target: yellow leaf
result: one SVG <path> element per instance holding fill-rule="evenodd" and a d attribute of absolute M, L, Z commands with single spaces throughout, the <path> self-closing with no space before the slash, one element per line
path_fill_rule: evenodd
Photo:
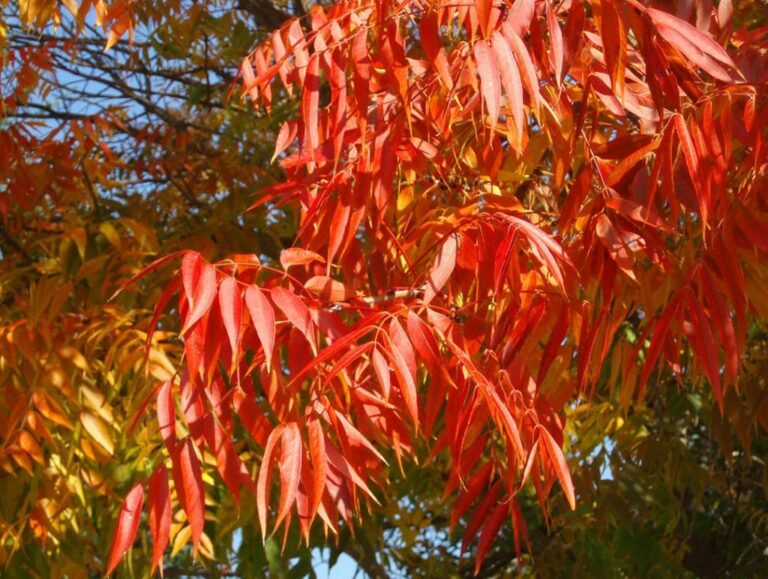
<path fill-rule="evenodd" d="M 209 559 L 214 559 L 214 552 L 212 543 L 210 539 L 207 534 L 203 533 L 200 538 L 200 543 L 199 550 L 200 554 Z"/>
<path fill-rule="evenodd" d="M 87 386 L 81 386 L 81 392 L 88 406 L 95 411 L 102 418 L 110 424 L 113 420 L 113 414 L 111 408 L 102 393 Z"/>
<path fill-rule="evenodd" d="M 100 231 L 111 245 L 119 250 L 122 246 L 122 241 L 119 233 L 112 223 L 108 222 L 104 222 L 99 225 Z"/>
<path fill-rule="evenodd" d="M 180 551 L 189 541 L 191 537 L 191 527 L 186 524 L 176 536 L 173 543 L 171 555 L 171 558 L 175 557 Z"/>
<path fill-rule="evenodd" d="M 413 201 L 413 191 L 412 187 L 404 187 L 399 190 L 397 201 L 397 210 L 402 211 L 406 209 Z"/>
<path fill-rule="evenodd" d="M 87 433 L 102 447 L 111 455 L 114 454 L 114 443 L 111 437 L 107 423 L 99 417 L 90 412 L 84 411 L 80 413 L 81 421 Z"/>
<path fill-rule="evenodd" d="M 71 361 L 75 366 L 81 370 L 87 371 L 89 368 L 88 364 L 84 356 L 76 349 L 70 346 L 64 346 L 57 350 L 58 355 L 63 359 Z"/>

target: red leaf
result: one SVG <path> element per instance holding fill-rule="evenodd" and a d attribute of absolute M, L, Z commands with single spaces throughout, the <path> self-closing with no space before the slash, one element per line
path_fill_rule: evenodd
<path fill-rule="evenodd" d="M 338 422 L 342 427 L 344 434 L 344 440 L 352 446 L 362 446 L 370 452 L 383 463 L 388 464 L 386 460 L 355 426 L 340 412 L 338 410 L 334 410 L 335 415 Z"/>
<path fill-rule="evenodd" d="M 292 506 L 296 500 L 301 473 L 303 450 L 303 445 L 300 430 L 295 421 L 287 424 L 283 432 L 282 437 L 280 468 L 281 490 L 278 514 L 275 526 L 279 526 L 289 513 Z"/>
<path fill-rule="evenodd" d="M 633 269 L 634 263 L 632 256 L 632 252 L 625 243 L 623 238 L 618 229 L 605 214 L 601 213 L 597 218 L 595 228 L 595 232 L 598 238 L 608 251 L 611 257 L 626 275 L 636 282 L 637 280 Z"/>
<path fill-rule="evenodd" d="M 332 120 L 331 133 L 335 136 L 333 137 L 334 147 L 333 152 L 335 161 L 338 161 L 342 155 L 342 149 L 346 132 L 346 116 L 348 108 L 347 95 L 346 60 L 342 55 L 344 50 L 342 47 L 333 52 L 331 59 L 331 72 L 330 76 L 331 92 L 331 104 Z"/>
<path fill-rule="evenodd" d="M 106 575 L 109 575 L 115 569 L 132 545 L 137 532 L 143 503 L 144 493 L 143 483 L 137 483 L 129 492 L 125 499 L 118 516 L 118 521 L 107 566 Z"/>
<path fill-rule="evenodd" d="M 661 36 L 684 56 L 685 60 L 689 61 L 704 70 L 715 78 L 724 82 L 734 82 L 733 78 L 723 67 L 737 68 L 727 53 L 710 35 L 705 33 L 683 20 L 665 12 L 651 8 L 646 11 Z"/>
<path fill-rule="evenodd" d="M 567 230 L 576 218 L 578 210 L 589 192 L 591 187 L 592 173 L 588 164 L 581 169 L 571 186 L 566 200 L 562 207 L 560 215 L 559 226 L 564 233 Z"/>
<path fill-rule="evenodd" d="M 653 335 L 650 345 L 646 354 L 643 371 L 640 381 L 641 392 L 648 380 L 655 366 L 662 349 L 672 323 L 677 313 L 680 299 L 676 296 L 669 301 L 662 315 L 655 323 Z M 638 344 L 642 346 L 642 339 Z"/>
<path fill-rule="evenodd" d="M 503 502 L 498 504 L 487 520 L 479 539 L 477 548 L 475 566 L 475 576 L 479 573 L 488 550 L 499 532 L 509 511 L 509 503 Z"/>
<path fill-rule="evenodd" d="M 678 114 L 674 118 L 674 125 L 678 135 L 690 177 L 695 190 L 702 222 L 702 229 L 706 229 L 708 221 L 709 205 L 709 200 L 705 197 L 702 186 L 702 181 L 699 157 L 685 122 L 682 116 Z"/>
<path fill-rule="evenodd" d="M 564 71 L 563 69 L 564 55 L 562 31 L 559 26 L 557 18 L 550 2 L 545 2 L 546 8 L 546 13 L 550 39 L 551 59 L 555 74 L 555 79 L 558 86 L 562 83 Z"/>
<path fill-rule="evenodd" d="M 306 128 L 309 143 L 310 155 L 314 155 L 315 151 L 320 146 L 320 140 L 318 128 L 319 120 L 319 90 L 320 86 L 319 65 L 319 57 L 318 53 L 313 53 L 310 58 L 307 67 L 305 80 L 302 95 L 302 115 Z"/>
<path fill-rule="evenodd" d="M 458 237 L 452 234 L 447 236 L 440 249 L 427 282 L 423 300 L 425 304 L 429 304 L 441 290 L 450 277 L 455 267 L 458 247 Z"/>
<path fill-rule="evenodd" d="M 331 263 L 339 250 L 344 240 L 346 231 L 350 220 L 351 208 L 349 204 L 342 199 L 337 204 L 331 221 L 327 257 L 329 263 Z"/>
<path fill-rule="evenodd" d="M 323 432 L 319 420 L 312 418 L 307 421 L 310 454 L 313 470 L 313 482 L 309 517 L 311 522 L 314 518 L 322 501 L 325 489 L 327 462 L 325 450 L 325 441 Z"/>
<path fill-rule="evenodd" d="M 424 13 L 421 19 L 419 26 L 419 37 L 426 56 L 429 61 L 438 73 L 440 79 L 444 86 L 449 89 L 453 87 L 453 82 L 450 71 L 447 55 L 439 34 L 438 14 L 436 10 L 429 10 Z"/>
<path fill-rule="evenodd" d="M 536 0 L 516 0 L 509 10 L 506 22 L 516 35 L 522 37 L 528 30 L 534 15 Z"/>
<path fill-rule="evenodd" d="M 219 289 L 219 306 L 223 324 L 226 332 L 232 353 L 232 366 L 234 367 L 238 360 L 238 350 L 240 329 L 242 312 L 242 298 L 237 282 L 234 278 L 228 277 L 221 282 Z"/>
<path fill-rule="evenodd" d="M 501 488 L 499 481 L 496 481 L 491 488 L 483 498 L 481 502 L 474 512 L 464 531 L 460 553 L 463 555 L 479 529 L 486 520 L 488 513 L 497 501 Z"/>
<path fill-rule="evenodd" d="M 191 439 L 187 438 L 177 446 L 176 451 L 172 454 L 173 468 L 173 477 L 177 494 L 182 507 L 187 515 L 191 531 L 194 550 L 196 555 L 204 525 L 204 492 L 201 468 L 193 447 Z"/>
<path fill-rule="evenodd" d="M 166 467 L 161 463 L 156 469 L 149 481 L 148 504 L 148 525 L 152 536 L 153 546 L 150 575 L 158 565 L 162 576 L 163 570 L 163 554 L 169 542 L 172 516 L 168 475 Z"/>
<path fill-rule="evenodd" d="M 738 348 L 733 321 L 731 317 L 730 310 L 722 294 L 714 283 L 713 279 L 706 268 L 701 268 L 702 277 L 701 285 L 709 303 L 710 314 L 714 319 L 725 354 L 725 374 L 730 380 L 735 381 L 738 375 L 739 357 Z"/>
<path fill-rule="evenodd" d="M 374 349 L 372 356 L 372 361 L 374 369 L 382 389 L 382 394 L 385 400 L 389 400 L 391 388 L 391 371 L 384 357 L 381 353 L 379 349 Z"/>
<path fill-rule="evenodd" d="M 378 505 L 380 505 L 378 500 L 363 479 L 349 461 L 339 451 L 324 434 L 325 447 L 328 463 L 334 467 L 339 473 L 350 481 L 364 492 Z"/>
<path fill-rule="evenodd" d="M 400 386 L 400 391 L 406 406 L 406 408 L 413 422 L 414 427 L 418 429 L 419 422 L 418 409 L 418 398 L 415 380 L 409 369 L 406 361 L 402 354 L 393 346 L 391 350 L 387 350 Z"/>
<path fill-rule="evenodd" d="M 203 399 L 203 390 L 196 381 L 189 380 L 186 374 L 182 374 L 179 390 L 180 390 L 180 404 L 183 415 L 189 427 L 190 433 L 198 444 L 202 444 L 202 421 L 205 414 L 205 407 Z"/>
<path fill-rule="evenodd" d="M 356 328 L 341 336 L 335 337 L 333 343 L 320 351 L 309 363 L 298 372 L 292 375 L 290 386 L 297 384 L 323 363 L 345 350 L 366 334 L 377 329 L 376 323 L 385 314 L 378 312 L 365 318 L 358 323 Z"/>
<path fill-rule="evenodd" d="M 563 262 L 572 267 L 571 260 L 558 243 L 538 227 L 525 220 L 509 215 L 503 216 L 521 230 L 531 244 L 538 250 L 537 252 L 549 272 L 555 279 L 560 286 L 564 288 L 564 280 L 562 272 L 555 258 L 555 254 Z"/>
<path fill-rule="evenodd" d="M 389 336 L 392 344 L 392 348 L 400 354 L 405 362 L 410 375 L 415 379 L 417 371 L 417 364 L 415 354 L 410 340 L 397 318 L 393 318 L 390 323 L 389 332 Z"/>
<path fill-rule="evenodd" d="M 624 92 L 624 83 L 626 64 L 626 55 L 627 41 L 626 32 L 623 21 L 613 0 L 602 0 L 600 4 L 601 12 L 601 35 L 607 67 L 609 71 L 614 92 L 622 100 Z"/>
<path fill-rule="evenodd" d="M 185 319 L 181 334 L 186 333 L 188 329 L 195 325 L 210 309 L 216 296 L 217 289 L 216 282 L 216 272 L 214 266 L 204 260 L 201 255 L 195 252 L 187 252 L 184 257 L 182 263 L 182 275 L 183 285 L 187 299 L 190 305 L 189 311 Z"/>
<path fill-rule="evenodd" d="M 289 120 L 283 123 L 276 139 L 274 153 L 271 162 L 272 162 L 286 150 L 296 138 L 297 134 L 297 126 L 296 122 L 292 120 Z"/>
<path fill-rule="evenodd" d="M 161 387 L 158 393 L 157 402 L 157 418 L 159 429 L 165 445 L 169 452 L 173 451 L 176 442 L 175 423 L 175 409 L 174 405 L 171 385 L 171 381 L 166 381 Z"/>
<path fill-rule="evenodd" d="M 522 84 L 518 67 L 508 43 L 499 30 L 495 30 L 492 37 L 492 46 L 498 61 L 502 85 L 509 101 L 514 123 L 514 131 L 513 148 L 518 151 L 522 150 L 523 131 L 526 125 Z"/>
<path fill-rule="evenodd" d="M 211 412 L 205 416 L 204 427 L 205 437 L 209 448 L 216 459 L 217 469 L 233 498 L 235 504 L 239 509 L 240 495 L 240 485 L 241 473 L 243 465 L 234 448 L 227 434 Z"/>
<path fill-rule="evenodd" d="M 272 298 L 274 303 L 283 313 L 291 324 L 299 330 L 306 338 L 314 350 L 315 347 L 315 341 L 313 333 L 313 324 L 310 313 L 306 305 L 292 292 L 284 288 L 279 287 L 272 289 Z"/>
<path fill-rule="evenodd" d="M 457 499 L 451 512 L 449 524 L 450 529 L 454 528 L 456 524 L 471 506 L 473 502 L 487 490 L 489 480 L 492 473 L 494 465 L 492 461 L 488 461 L 476 470 L 470 479 L 465 485 L 462 491 Z"/>
<path fill-rule="evenodd" d="M 695 295 L 692 291 L 688 291 L 688 306 L 691 313 L 696 337 L 701 344 L 701 349 L 698 354 L 703 358 L 702 362 L 706 373 L 714 392 L 721 414 L 723 413 L 723 400 L 717 348 L 715 344 L 709 320 Z"/>
<path fill-rule="evenodd" d="M 605 199 L 605 206 L 621 214 L 630 219 L 664 231 L 672 231 L 672 229 L 660 216 L 651 210 L 631 200 L 617 197 Z"/>
<path fill-rule="evenodd" d="M 543 447 L 545 450 L 559 480 L 571 509 L 575 511 L 576 502 L 574 489 L 567 463 L 561 449 L 547 429 L 542 426 L 539 430 L 541 434 L 540 439 L 543 439 L 544 443 Z"/>
<path fill-rule="evenodd" d="M 270 372 L 275 340 L 275 314 L 272 306 L 267 298 L 258 286 L 254 284 L 248 287 L 245 293 L 245 300 L 251 319 L 264 351 L 266 367 Z"/>
<path fill-rule="evenodd" d="M 269 500 L 269 491 L 271 484 L 271 468 L 272 456 L 275 447 L 286 426 L 280 423 L 270 434 L 265 445 L 262 461 L 257 480 L 257 507 L 260 525 L 265 542 L 268 535 L 267 531 L 267 527 Z"/>
<path fill-rule="evenodd" d="M 516 423 L 507 406 L 499 396 L 494 386 L 477 367 L 466 353 L 451 340 L 447 340 L 448 346 L 469 373 L 471 377 L 480 387 L 480 392 L 492 414 L 494 420 L 506 433 L 519 459 L 525 456 L 522 443 Z"/>
<path fill-rule="evenodd" d="M 243 425 L 256 443 L 263 447 L 266 443 L 270 432 L 272 428 L 270 423 L 255 400 L 244 391 L 241 387 L 237 386 L 234 390 L 233 395 L 233 405 Z"/>
<path fill-rule="evenodd" d="M 532 102 L 532 106 L 537 115 L 540 107 L 540 96 L 537 76 L 535 67 L 526 46 L 507 20 L 502 27 L 502 32 L 504 36 L 509 43 L 518 65 L 521 74 L 522 80 Z"/>
<path fill-rule="evenodd" d="M 251 100 L 255 105 L 258 101 L 259 93 L 254 70 L 249 56 L 243 59 L 240 69 L 243 79 L 244 88 L 248 93 Z"/>
<path fill-rule="evenodd" d="M 478 40 L 474 46 L 474 54 L 480 79 L 480 90 L 487 109 L 491 124 L 491 128 L 493 131 L 498 120 L 500 106 L 501 92 L 499 69 L 495 54 L 489 47 L 487 41 L 483 40 Z"/>
<path fill-rule="evenodd" d="M 517 425 L 508 407 L 499 396 L 490 382 L 486 379 L 480 381 L 480 392 L 486 400 L 494 418 L 497 423 L 501 422 L 501 426 L 506 433 L 517 455 L 518 459 L 524 458 L 524 453 L 522 443 Z"/>
<path fill-rule="evenodd" d="M 440 357 L 439 348 L 436 340 L 429 328 L 421 319 L 418 315 L 409 309 L 406 322 L 407 332 L 414 347 L 426 364 L 432 375 L 437 371 Z"/>

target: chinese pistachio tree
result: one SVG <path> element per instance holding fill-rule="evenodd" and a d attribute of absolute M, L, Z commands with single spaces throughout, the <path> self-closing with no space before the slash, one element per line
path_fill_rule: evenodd
<path fill-rule="evenodd" d="M 631 575 L 702 573 L 707 561 L 716 569 L 758 570 L 768 521 L 763 479 L 768 400 L 764 369 L 768 238 L 766 126 L 768 23 L 760 2 L 642 2 L 635 0 L 404 1 L 355 0 L 305 7 L 246 2 L 257 23 L 270 26 L 233 72 L 226 36 L 242 34 L 215 2 L 154 8 L 147 3 L 94 4 L 110 46 L 101 77 L 116 104 L 62 111 L 50 105 L 50 73 L 94 75 L 80 58 L 89 7 L 72 10 L 72 46 L 58 47 L 57 39 L 20 41 L 14 63 L 5 132 L 16 153 L 4 205 L 4 254 L 13 254 L 7 281 L 24 289 L 9 290 L 2 362 L 8 421 L 3 457 L 8 483 L 27 493 L 27 519 L 7 528 L 14 546 L 57 525 L 75 533 L 81 526 L 71 495 L 125 495 L 119 512 L 93 508 L 87 523 L 112 532 L 93 565 L 110 574 L 126 554 L 136 573 L 162 569 L 164 552 L 211 559 L 235 549 L 232 530 L 240 527 L 237 574 L 289 573 L 289 557 L 321 544 L 352 555 L 370 576 L 531 572 L 568 575 L 610 570 Z M 59 13 L 22 2 L 16 21 L 21 31 Z M 219 574 L 230 570 L 227 556 L 206 565 Z M 146 254 L 162 255 L 141 271 L 137 262 Z"/>

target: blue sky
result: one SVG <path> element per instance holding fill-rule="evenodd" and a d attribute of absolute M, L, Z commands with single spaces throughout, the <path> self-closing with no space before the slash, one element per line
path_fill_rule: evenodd
<path fill-rule="evenodd" d="M 336 564 L 330 569 L 328 565 L 328 552 L 323 553 L 323 550 L 318 549 L 313 554 L 313 558 L 314 568 L 317 575 L 318 579 L 351 579 L 357 572 L 357 577 L 361 579 L 368 577 L 363 571 L 359 569 L 355 561 L 350 557 L 344 554 L 340 556 Z"/>

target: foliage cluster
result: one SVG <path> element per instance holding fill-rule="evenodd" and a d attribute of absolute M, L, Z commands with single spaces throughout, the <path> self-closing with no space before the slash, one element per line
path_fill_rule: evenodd
<path fill-rule="evenodd" d="M 311 574 L 312 547 L 352 556 L 369 576 L 504 575 L 514 570 L 549 575 L 755 574 L 764 565 L 768 522 L 766 487 L 766 294 L 768 22 L 760 2 L 592 0 L 490 2 L 343 0 L 320 7 L 266 2 L 64 2 L 4 0 L 1 24 L 0 292 L 0 563 L 10 576 L 73 576 L 114 570 L 127 553 L 126 573 L 141 575 L 159 567 L 174 573 Z"/>

